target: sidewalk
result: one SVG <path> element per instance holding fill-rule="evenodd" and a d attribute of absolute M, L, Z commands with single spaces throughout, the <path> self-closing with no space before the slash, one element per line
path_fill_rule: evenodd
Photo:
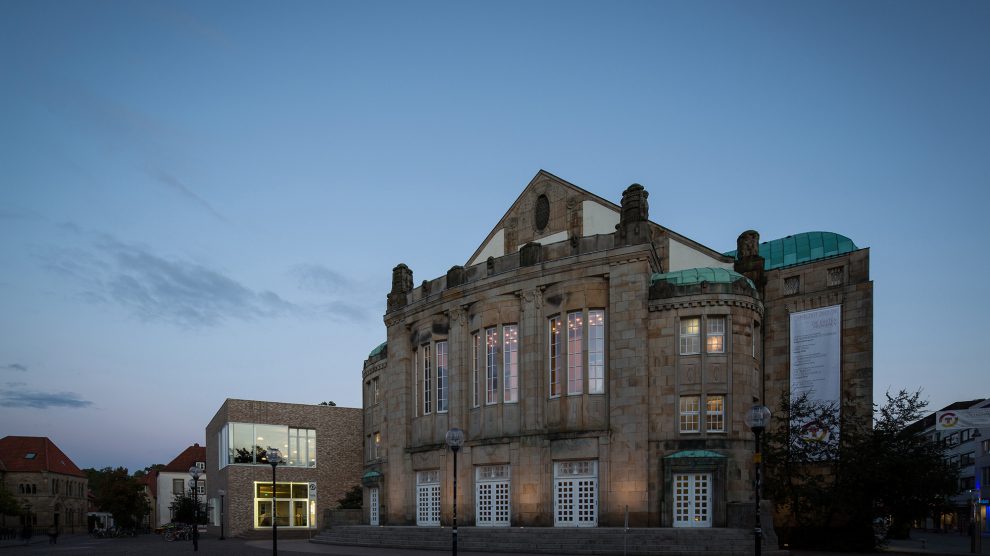
<path fill-rule="evenodd" d="M 924 531 L 912 530 L 909 539 L 889 541 L 882 551 L 877 553 L 841 553 L 807 550 L 791 550 L 792 556 L 876 556 L 876 554 L 907 555 L 917 555 L 922 554 L 944 556 L 972 556 L 970 549 L 970 537 L 956 533 L 939 533 Z M 984 534 L 982 538 L 982 556 L 990 555 L 990 535 Z"/>

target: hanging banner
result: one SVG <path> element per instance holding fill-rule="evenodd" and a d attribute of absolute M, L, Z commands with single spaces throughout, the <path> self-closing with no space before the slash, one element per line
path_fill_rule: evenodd
<path fill-rule="evenodd" d="M 806 393 L 809 401 L 816 402 L 833 403 L 836 407 L 840 407 L 841 349 L 841 305 L 805 311 L 790 314 L 790 393 L 792 402 Z M 825 430 L 813 423 L 808 423 L 803 426 L 808 430 L 804 440 L 838 441 L 838 430 L 831 431 Z"/>
<path fill-rule="evenodd" d="M 983 408 L 979 409 L 964 409 L 936 412 L 936 430 L 960 430 L 964 429 L 990 427 L 990 408 Z"/>

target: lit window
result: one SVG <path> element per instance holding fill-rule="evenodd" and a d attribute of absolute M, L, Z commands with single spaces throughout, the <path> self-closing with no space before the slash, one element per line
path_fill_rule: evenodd
<path fill-rule="evenodd" d="M 682 396 L 680 399 L 680 424 L 679 428 L 681 433 L 695 433 L 699 432 L 699 420 L 700 400 L 700 396 Z"/>
<path fill-rule="evenodd" d="M 584 330 L 581 312 L 576 312 L 567 314 L 568 338 L 568 384 L 567 391 L 568 395 L 577 394 L 583 393 L 583 338 Z"/>
<path fill-rule="evenodd" d="M 473 369 L 472 374 L 472 407 L 478 407 L 480 403 L 479 398 L 479 371 L 481 364 L 480 359 L 481 355 L 480 342 L 480 335 L 475 332 L 472 336 L 473 355 L 472 360 Z"/>
<path fill-rule="evenodd" d="M 589 328 L 588 355 L 589 393 L 596 394 L 604 393 L 604 310 L 593 310 L 588 313 Z"/>
<path fill-rule="evenodd" d="M 518 327 L 515 325 L 507 325 L 503 327 L 503 360 L 504 380 L 504 402 L 514 402 L 518 401 Z"/>
<path fill-rule="evenodd" d="M 716 395 L 706 397 L 706 430 L 709 432 L 725 432 L 724 413 L 724 395 Z"/>
<path fill-rule="evenodd" d="M 496 356 L 498 337 L 496 328 L 492 327 L 485 330 L 486 336 L 486 404 L 494 404 L 498 402 L 498 377 Z"/>
<path fill-rule="evenodd" d="M 381 450 L 380 452 L 381 444 L 381 433 L 376 431 L 373 436 L 372 453 L 372 459 L 377 459 L 381 457 Z"/>
<path fill-rule="evenodd" d="M 709 353 L 724 353 L 725 349 L 725 339 L 726 321 L 725 317 L 708 317 L 706 320 L 707 324 L 706 345 L 706 351 Z"/>
<path fill-rule="evenodd" d="M 561 357 L 563 354 L 562 326 L 560 317 L 552 317 L 549 322 L 549 389 L 550 397 L 556 397 L 560 395 L 560 371 Z"/>
<path fill-rule="evenodd" d="M 430 350 L 430 346 L 427 344 L 423 346 L 423 415 L 432 413 L 432 376 Z"/>
<path fill-rule="evenodd" d="M 700 353 L 700 318 L 694 317 L 681 319 L 680 326 L 680 355 L 686 355 L 696 354 Z"/>
<path fill-rule="evenodd" d="M 437 382 L 437 412 L 446 412 L 448 409 L 448 366 L 447 341 L 436 342 L 436 360 Z"/>

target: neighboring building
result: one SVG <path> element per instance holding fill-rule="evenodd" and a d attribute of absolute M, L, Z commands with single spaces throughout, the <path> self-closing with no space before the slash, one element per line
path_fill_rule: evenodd
<path fill-rule="evenodd" d="M 834 344 L 812 338 L 812 351 L 821 349 L 844 417 L 868 424 L 872 416 L 872 283 L 869 276 L 869 250 L 829 231 L 804 233 L 760 244 L 757 232 L 745 231 L 737 240 L 738 251 L 721 253 L 649 220 L 647 192 L 636 183 L 625 190 L 619 206 L 541 170 L 465 264 L 414 287 L 412 271 L 402 263 L 394 268 L 385 318 L 388 339 L 364 363 L 365 511 L 369 524 L 438 526 L 451 523 L 452 458 L 443 438 L 450 427 L 463 428 L 467 439 L 458 456 L 458 522 L 480 526 L 622 526 L 628 509 L 629 525 L 659 527 L 752 527 L 753 434 L 743 423 L 744 415 L 755 402 L 776 408 L 781 395 L 791 389 L 791 319 L 822 314 L 814 323 Z M 699 226 L 704 224 L 703 207 L 697 208 Z"/>
<path fill-rule="evenodd" d="M 205 500 L 207 489 L 206 448 L 197 443 L 187 448 L 157 473 L 157 500 L 156 505 L 157 527 L 172 522 L 173 514 L 171 506 L 178 494 L 188 496 L 194 485 L 194 480 L 190 473 L 191 467 L 198 467 L 201 472 L 198 482 L 197 494 L 201 501 Z"/>
<path fill-rule="evenodd" d="M 275 509 L 279 531 L 316 529 L 321 525 L 325 511 L 334 508 L 345 492 L 359 484 L 361 477 L 361 410 L 357 408 L 227 399 L 207 426 L 207 459 L 211 477 L 208 492 L 210 507 L 210 532 L 220 534 L 221 491 L 225 492 L 223 504 L 224 534 L 230 536 L 271 531 L 272 501 L 272 469 L 267 460 L 268 447 L 279 448 L 286 460 L 276 468 Z"/>
<path fill-rule="evenodd" d="M 5 516 L 1 527 L 17 527 L 27 524 L 39 528 L 48 528 L 55 524 L 63 532 L 85 532 L 88 482 L 85 475 L 68 456 L 46 437 L 7 436 L 0 440 L 0 479 L 7 490 L 15 496 L 27 513 L 19 518 Z"/>
<path fill-rule="evenodd" d="M 158 526 L 158 499 L 157 492 L 159 471 L 153 468 L 144 476 L 138 479 L 138 483 L 142 485 L 143 492 L 148 502 L 149 513 L 142 519 L 141 528 L 151 529 Z"/>
<path fill-rule="evenodd" d="M 908 427 L 934 442 L 942 442 L 945 447 L 944 457 L 959 469 L 958 493 L 949 500 L 952 510 L 928 520 L 924 525 L 929 528 L 967 533 L 973 520 L 973 508 L 974 500 L 987 499 L 990 491 L 986 482 L 990 476 L 990 456 L 986 453 L 990 447 L 990 427 L 938 431 L 936 425 L 936 411 Z M 971 400 L 955 402 L 937 411 L 946 411 L 990 408 L 990 399 Z M 986 504 L 980 508 L 984 528 L 986 528 Z M 982 490 L 981 496 L 976 496 Z"/>

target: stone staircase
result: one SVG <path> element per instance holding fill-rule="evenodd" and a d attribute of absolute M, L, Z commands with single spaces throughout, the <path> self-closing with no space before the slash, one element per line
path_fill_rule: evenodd
<path fill-rule="evenodd" d="M 458 527 L 458 550 L 463 551 L 492 552 L 517 552 L 573 555 L 628 556 L 660 555 L 665 556 L 697 556 L 703 554 L 715 554 L 729 556 L 750 556 L 755 553 L 752 530 L 716 528 L 696 529 L 652 528 L 637 528 L 626 531 L 622 528 L 494 528 Z M 382 526 L 337 526 L 324 530 L 310 540 L 315 543 L 355 546 L 432 550 L 438 552 L 450 552 L 452 533 L 450 527 Z M 762 553 L 768 556 L 788 556 L 788 551 L 765 546 Z"/>

